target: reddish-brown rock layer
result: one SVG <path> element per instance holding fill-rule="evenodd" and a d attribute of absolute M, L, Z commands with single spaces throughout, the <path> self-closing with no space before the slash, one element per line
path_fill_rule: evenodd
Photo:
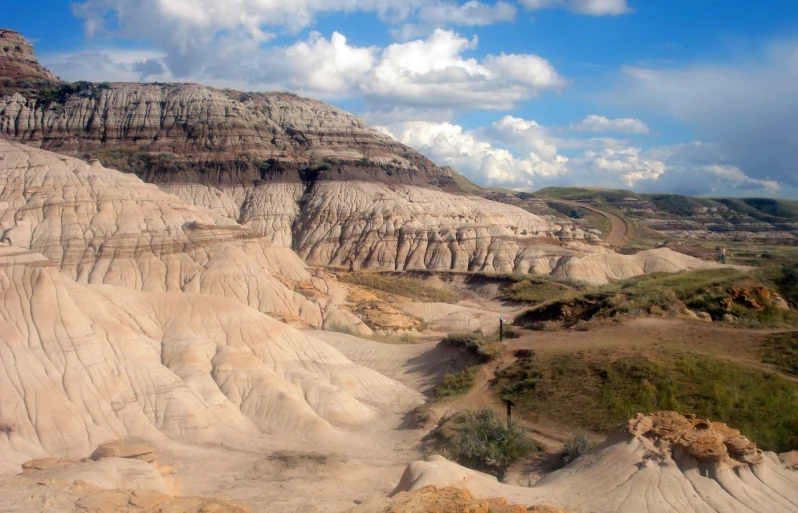
<path fill-rule="evenodd" d="M 4 29 L 0 29 L 0 79 L 47 81 L 58 82 L 57 78 L 39 64 L 34 55 L 33 46 L 20 34 L 14 31 Z"/>

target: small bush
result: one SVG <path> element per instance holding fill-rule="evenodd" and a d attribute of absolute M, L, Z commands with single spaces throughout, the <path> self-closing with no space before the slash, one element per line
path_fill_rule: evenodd
<path fill-rule="evenodd" d="M 512 463 L 541 449 L 518 424 L 513 423 L 508 427 L 498 418 L 493 410 L 481 409 L 477 411 L 468 411 L 455 418 L 455 433 L 448 442 L 448 453 L 452 459 L 463 466 L 501 476 Z"/>
<path fill-rule="evenodd" d="M 784 264 L 781 269 L 781 276 L 776 279 L 776 282 L 783 297 L 793 306 L 798 306 L 798 263 L 792 263 L 788 264 Z"/>
<path fill-rule="evenodd" d="M 356 335 L 356 334 L 352 327 L 349 325 L 338 323 L 332 323 L 327 327 L 327 331 L 337 332 L 346 334 L 351 335 Z"/>
<path fill-rule="evenodd" d="M 563 461 L 567 464 L 584 454 L 597 445 L 589 439 L 585 433 L 577 433 L 565 442 L 563 450 Z"/>
<path fill-rule="evenodd" d="M 416 344 L 419 340 L 414 336 L 408 333 L 403 333 L 400 338 L 401 342 L 408 344 Z"/>

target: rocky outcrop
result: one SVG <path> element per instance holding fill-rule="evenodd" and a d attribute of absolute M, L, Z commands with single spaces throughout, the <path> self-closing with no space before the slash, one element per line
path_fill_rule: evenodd
<path fill-rule="evenodd" d="M 474 499 L 469 490 L 453 488 L 438 488 L 434 486 L 428 486 L 413 492 L 402 492 L 395 496 L 389 505 L 385 508 L 384 513 L 428 513 L 433 511 L 467 513 L 569 513 L 568 511 L 548 506 L 535 506 L 511 505 L 503 498 Z"/>
<path fill-rule="evenodd" d="M 21 89 L 0 94 L 0 135 L 43 149 L 98 158 L 107 166 L 134 173 L 146 181 L 160 184 L 255 185 L 264 181 L 297 183 L 320 180 L 358 179 L 441 187 L 458 190 L 452 171 L 439 168 L 423 156 L 344 111 L 318 101 L 285 93 L 245 93 L 214 89 L 194 84 L 137 84 L 133 83 L 91 84 L 79 83 L 41 90 Z"/>
<path fill-rule="evenodd" d="M 529 489 L 500 484 L 493 477 L 461 467 L 436 455 L 422 462 L 414 462 L 407 469 L 394 493 L 419 490 L 429 486 L 467 488 L 477 497 L 505 497 L 510 503 L 529 504 L 544 503 L 585 513 L 621 512 L 636 513 L 672 511 L 733 512 L 790 512 L 798 510 L 798 473 L 783 468 L 775 454 L 762 452 L 748 439 L 726 425 L 672 412 L 660 412 L 649 415 L 639 415 L 624 425 L 604 443 L 578 458 L 564 468 L 549 475 Z"/>
<path fill-rule="evenodd" d="M 58 78 L 41 66 L 35 57 L 33 46 L 19 33 L 5 29 L 0 29 L 0 81 L 6 80 L 10 81 L 31 81 L 39 83 L 44 82 L 59 82 Z"/>
<path fill-rule="evenodd" d="M 144 446 L 128 446 L 122 440 L 102 445 L 90 458 L 73 459 L 46 458 L 28 461 L 22 465 L 23 473 L 12 476 L 0 475 L 0 487 L 3 491 L 3 506 L 9 511 L 36 511 L 45 510 L 93 512 L 130 513 L 140 512 L 165 513 L 213 512 L 220 513 L 248 513 L 250 509 L 221 499 L 181 496 L 178 483 L 174 476 L 176 469 L 171 466 L 158 466 L 156 448 Z M 97 451 L 114 446 L 113 455 L 96 456 Z M 140 452 L 141 447 L 146 447 L 148 452 L 144 455 L 130 454 Z M 151 462 L 141 456 L 147 455 L 155 456 Z"/>
<path fill-rule="evenodd" d="M 157 448 L 145 445 L 129 445 L 121 440 L 101 444 L 88 458 L 78 459 L 41 458 L 22 463 L 22 474 L 48 480 L 61 479 L 72 481 L 80 481 L 86 484 L 109 490 L 123 488 L 141 491 L 148 491 L 172 496 L 181 495 L 180 484 L 175 475 L 176 469 L 172 465 L 159 465 Z"/>

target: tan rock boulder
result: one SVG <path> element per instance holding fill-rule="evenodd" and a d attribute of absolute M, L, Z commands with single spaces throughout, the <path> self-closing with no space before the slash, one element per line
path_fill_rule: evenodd
<path fill-rule="evenodd" d="M 117 440 L 100 444 L 90 456 L 91 460 L 98 460 L 102 458 L 126 458 L 137 459 L 151 463 L 158 459 L 157 451 L 154 447 L 146 445 L 129 445 L 121 440 Z"/>

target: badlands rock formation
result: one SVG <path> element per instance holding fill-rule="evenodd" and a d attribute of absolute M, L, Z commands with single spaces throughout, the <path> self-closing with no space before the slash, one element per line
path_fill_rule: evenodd
<path fill-rule="evenodd" d="M 601 242 L 596 235 L 569 225 L 556 224 L 516 207 L 486 200 L 477 196 L 457 195 L 438 190 L 411 185 L 385 183 L 377 181 L 328 181 L 318 180 L 306 187 L 298 184 L 263 184 L 248 188 L 243 186 L 163 185 L 163 189 L 184 199 L 236 220 L 278 244 L 290 246 L 308 263 L 346 265 L 351 257 L 359 268 L 391 270 L 411 270 L 416 269 L 503 272 L 526 272 L 533 270 L 548 274 L 559 258 L 579 253 L 583 250 L 559 250 L 558 238 L 594 243 Z"/>
<path fill-rule="evenodd" d="M 193 84 L 79 84 L 32 87 L 10 86 L 0 90 L 0 135 L 35 147 L 88 156 L 97 156 L 104 165 L 131 172 L 194 205 L 207 208 L 244 227 L 278 245 L 295 250 L 307 263 L 345 265 L 353 258 L 358 268 L 398 270 L 417 269 L 555 274 L 599 282 L 625 273 L 616 269 L 601 272 L 602 256 L 585 263 L 569 263 L 572 258 L 594 251 L 584 245 L 562 248 L 558 241 L 600 242 L 598 236 L 570 224 L 555 223 L 516 207 L 462 194 L 465 180 L 450 168 L 442 168 L 350 114 L 318 101 L 281 93 L 265 94 L 217 90 Z M 34 57 L 27 50 L 15 57 L 20 70 Z M 306 313 L 314 326 L 322 322 L 322 314 Z M 652 266 L 648 261 L 631 265 L 638 271 Z M 624 260 L 612 257 L 605 264 L 611 267 Z M 568 270 L 556 270 L 565 264 Z"/>
<path fill-rule="evenodd" d="M 148 181 L 157 183 L 242 184 L 250 186 L 263 180 L 297 183 L 311 179 L 366 179 L 397 183 L 434 184 L 459 190 L 452 171 L 439 168 L 426 158 L 346 112 L 318 101 L 284 93 L 246 93 L 214 89 L 194 84 L 152 84 L 115 83 L 106 85 L 82 84 L 57 88 L 47 95 L 48 89 L 8 88 L 0 94 L 0 135 L 37 147 L 67 154 L 93 152 Z"/>
<path fill-rule="evenodd" d="M 726 425 L 670 412 L 661 412 L 633 419 L 604 443 L 560 470 L 544 478 L 530 489 L 499 484 L 493 477 L 461 467 L 439 456 L 432 456 L 425 461 L 411 463 L 394 493 L 416 490 L 432 485 L 443 487 L 452 486 L 471 490 L 476 497 L 505 497 L 510 502 L 525 504 L 546 503 L 584 513 L 725 512 L 793 512 L 798 510 L 798 473 L 782 468 L 775 454 L 762 452 L 750 441 Z"/>
<path fill-rule="evenodd" d="M 67 276 L 80 283 L 100 283 L 150 291 L 201 293 L 233 298 L 262 312 L 301 320 L 308 325 L 322 327 L 327 320 L 357 326 L 363 324 L 352 315 L 335 309 L 334 298 L 344 298 L 348 292 L 333 281 L 310 273 L 301 260 L 289 249 L 276 246 L 258 234 L 241 227 L 231 220 L 185 203 L 132 175 L 106 169 L 96 162 L 91 165 L 79 160 L 0 140 L 0 242 L 18 249 L 41 253 Z"/>
<path fill-rule="evenodd" d="M 0 454 L 6 465 L 17 466 L 32 458 L 82 456 L 106 440 L 130 437 L 257 448 L 267 434 L 287 433 L 296 438 L 329 439 L 337 436 L 336 425 L 356 425 L 371 420 L 378 408 L 419 403 L 421 396 L 375 372 L 354 365 L 333 348 L 267 316 L 260 312 L 291 312 L 319 326 L 332 311 L 345 316 L 329 304 L 337 293 L 335 281 L 314 277 L 290 250 L 278 247 L 229 220 L 186 204 L 131 176 L 13 143 L 0 142 L 0 234 L 0 365 Z"/>
<path fill-rule="evenodd" d="M 33 46 L 20 34 L 14 31 L 4 29 L 0 29 L 0 80 L 20 80 L 52 82 L 59 82 L 55 76 L 40 65 L 34 55 Z"/>
<path fill-rule="evenodd" d="M 604 247 L 573 243 L 541 243 L 541 236 L 552 235 L 556 229 L 538 217 L 511 206 L 409 186 L 356 182 L 320 182 L 299 217 L 291 220 L 291 210 L 265 220 L 262 226 L 295 226 L 296 234 L 266 230 L 266 235 L 241 227 L 234 220 L 188 204 L 133 176 L 105 169 L 97 160 L 88 165 L 80 160 L 35 150 L 19 144 L 0 142 L 0 183 L 8 184 L 0 193 L 3 208 L 0 239 L 13 246 L 42 253 L 78 282 L 115 284 L 139 289 L 209 293 L 235 298 L 264 312 L 287 314 L 312 326 L 323 326 L 328 318 L 358 326 L 353 315 L 337 310 L 332 299 L 342 294 L 333 282 L 311 275 L 292 250 L 272 243 L 293 239 L 301 257 L 312 263 L 344 263 L 353 256 L 358 266 L 369 268 L 458 270 L 496 272 L 529 272 L 600 282 L 658 270 L 669 271 L 714 265 L 664 249 L 628 256 L 618 255 Z M 291 290 L 300 282 L 311 284 L 320 294 L 311 299 Z M 263 201 L 275 214 L 291 201 Z"/>

